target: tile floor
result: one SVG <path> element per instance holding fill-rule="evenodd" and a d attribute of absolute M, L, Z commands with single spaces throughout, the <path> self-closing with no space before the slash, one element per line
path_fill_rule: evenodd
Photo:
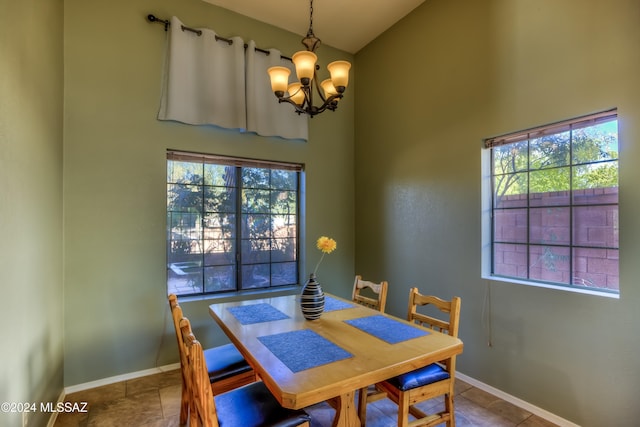
<path fill-rule="evenodd" d="M 179 425 L 179 412 L 181 389 L 181 379 L 179 369 L 167 372 L 112 384 L 67 395 L 65 402 L 87 402 L 88 413 L 60 413 L 53 427 L 120 427 L 124 426 L 139 427 L 171 427 Z M 459 380 L 456 381 L 456 423 L 458 427 L 554 427 L 551 423 L 524 410 Z M 367 413 L 367 427 L 396 427 L 395 415 L 397 408 L 390 400 L 384 399 L 369 405 Z M 334 410 L 326 404 L 319 404 L 307 409 L 313 419 L 311 427 L 330 427 Z M 422 404 L 426 408 L 440 403 L 428 401 Z"/>

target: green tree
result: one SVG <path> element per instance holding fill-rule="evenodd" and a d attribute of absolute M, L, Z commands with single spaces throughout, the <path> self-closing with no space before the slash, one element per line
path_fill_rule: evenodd
<path fill-rule="evenodd" d="M 618 167 L 617 120 L 606 124 L 568 131 L 496 147 L 493 150 L 494 193 L 497 206 L 505 196 L 561 191 L 568 191 L 573 189 L 617 187 L 618 183 Z"/>

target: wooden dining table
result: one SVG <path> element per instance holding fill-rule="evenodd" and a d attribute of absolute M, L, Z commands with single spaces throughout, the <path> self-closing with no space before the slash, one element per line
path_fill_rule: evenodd
<path fill-rule="evenodd" d="M 299 296 L 293 295 L 211 304 L 209 308 L 210 314 L 256 372 L 282 406 L 286 408 L 300 409 L 325 401 L 330 402 L 336 410 L 333 426 L 359 427 L 360 423 L 354 398 L 357 390 L 463 352 L 463 342 L 457 338 L 419 327 L 402 319 L 379 312 L 327 293 L 325 311 L 319 319 L 310 321 L 302 316 Z"/>

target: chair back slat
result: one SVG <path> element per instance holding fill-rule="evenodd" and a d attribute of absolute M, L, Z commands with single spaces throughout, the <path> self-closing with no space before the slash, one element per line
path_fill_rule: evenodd
<path fill-rule="evenodd" d="M 459 297 L 453 297 L 449 302 L 435 296 L 423 295 L 419 293 L 418 289 L 414 287 L 410 290 L 408 308 L 407 320 L 417 323 L 434 330 L 445 333 L 455 337 L 458 337 L 458 328 L 461 300 Z M 447 316 L 447 320 L 440 319 L 435 317 L 418 312 L 417 308 L 423 306 L 430 306 L 434 307 Z"/>
<path fill-rule="evenodd" d="M 439 319 L 419 313 L 414 313 L 411 320 L 415 323 L 433 330 L 444 333 L 449 333 L 450 323 Z"/>
<path fill-rule="evenodd" d="M 385 280 L 379 283 L 364 280 L 363 281 L 361 275 L 356 275 L 352 295 L 352 301 L 357 303 L 379 311 L 384 313 L 385 309 L 388 288 L 388 284 Z M 362 293 L 368 289 L 373 295 L 369 296 Z"/>

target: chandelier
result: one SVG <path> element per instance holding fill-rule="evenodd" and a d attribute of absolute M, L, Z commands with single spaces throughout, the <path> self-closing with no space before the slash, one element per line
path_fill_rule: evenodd
<path fill-rule="evenodd" d="M 351 65 L 348 61 L 333 61 L 327 67 L 331 77 L 318 84 L 317 71 L 320 67 L 316 64 L 317 56 L 314 52 L 321 42 L 313 33 L 313 0 L 310 0 L 310 23 L 306 37 L 301 40 L 306 49 L 295 53 L 291 59 L 295 66 L 298 82 L 289 83 L 289 76 L 291 72 L 287 67 L 279 66 L 270 67 L 267 71 L 270 77 L 272 90 L 278 99 L 279 103 L 286 102 L 292 104 L 298 114 L 306 114 L 312 117 L 326 110 L 336 111 L 339 99 L 341 99 L 348 84 L 349 72 Z M 313 105 L 314 85 L 322 103 L 320 106 Z"/>

